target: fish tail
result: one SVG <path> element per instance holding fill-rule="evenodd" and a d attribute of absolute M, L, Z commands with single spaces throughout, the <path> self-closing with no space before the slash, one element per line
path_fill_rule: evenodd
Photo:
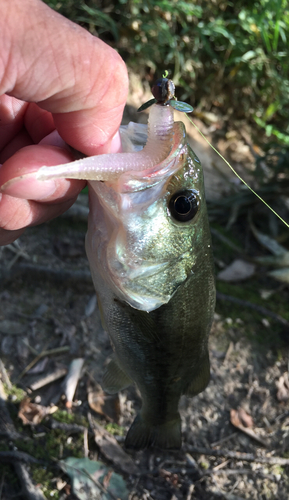
<path fill-rule="evenodd" d="M 153 425 L 147 423 L 140 413 L 135 419 L 128 432 L 125 442 L 125 447 L 128 449 L 141 450 L 150 447 L 155 447 L 163 449 L 180 449 L 182 444 L 181 431 L 181 420 L 179 414 L 177 416 L 174 420 L 168 421 L 160 425 L 153 426 Z"/>

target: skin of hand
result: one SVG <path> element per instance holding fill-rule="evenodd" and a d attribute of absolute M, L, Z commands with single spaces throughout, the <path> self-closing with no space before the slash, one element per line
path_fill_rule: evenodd
<path fill-rule="evenodd" d="M 85 185 L 84 181 L 61 179 L 54 181 L 37 181 L 30 175 L 44 165 L 50 166 L 74 160 L 73 155 L 67 144 L 87 155 L 119 152 L 120 146 L 119 128 L 128 90 L 128 78 L 125 64 L 117 52 L 86 31 L 55 12 L 39 0 L 0 0 L 0 181 L 0 245 L 11 243 L 24 231 L 25 227 L 39 224 L 58 216 L 69 208 Z"/>

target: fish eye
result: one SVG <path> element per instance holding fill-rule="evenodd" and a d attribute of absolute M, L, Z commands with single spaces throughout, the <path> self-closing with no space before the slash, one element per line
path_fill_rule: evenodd
<path fill-rule="evenodd" d="M 197 195 L 195 191 L 191 190 L 185 190 L 173 194 L 169 201 L 168 207 L 171 215 L 174 219 L 181 222 L 185 222 L 189 221 L 194 218 L 194 217 L 198 211 L 199 207 L 199 200 Z"/>

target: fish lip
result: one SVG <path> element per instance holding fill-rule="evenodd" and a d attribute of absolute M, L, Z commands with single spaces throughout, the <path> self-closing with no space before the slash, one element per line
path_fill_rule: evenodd
<path fill-rule="evenodd" d="M 137 171 L 135 170 L 130 170 L 123 173 L 118 177 L 122 185 L 121 193 L 127 193 L 141 191 L 149 188 L 158 183 L 163 181 L 165 177 L 172 175 L 174 171 L 178 168 L 178 162 L 180 155 L 188 153 L 188 149 L 186 131 L 183 122 L 175 122 L 174 126 L 173 143 L 169 154 L 163 161 L 157 164 L 152 167 Z"/>

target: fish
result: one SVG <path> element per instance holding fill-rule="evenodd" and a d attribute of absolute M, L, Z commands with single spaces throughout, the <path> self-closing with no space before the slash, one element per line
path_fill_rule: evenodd
<path fill-rule="evenodd" d="M 201 163 L 189 145 L 184 124 L 174 121 L 173 109 L 165 102 L 153 102 L 149 114 L 148 127 L 132 123 L 121 129 L 123 152 L 81 159 L 69 164 L 40 168 L 37 179 L 43 180 L 60 177 L 88 179 L 90 210 L 86 240 L 86 249 L 103 325 L 111 340 L 114 355 L 104 371 L 102 386 L 107 393 L 113 394 L 135 383 L 140 393 L 143 404 L 126 436 L 125 445 L 127 449 L 141 450 L 150 447 L 165 449 L 179 449 L 182 443 L 180 414 L 178 408 L 181 395 L 195 396 L 206 388 L 210 378 L 210 366 L 208 350 L 208 338 L 212 323 L 215 305 L 215 282 L 212 246 L 205 198 L 203 174 Z"/>

